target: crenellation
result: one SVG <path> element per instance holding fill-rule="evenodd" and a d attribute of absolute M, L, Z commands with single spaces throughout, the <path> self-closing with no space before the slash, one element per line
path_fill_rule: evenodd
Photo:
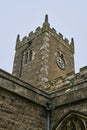
<path fill-rule="evenodd" d="M 56 39 L 60 42 L 67 47 L 71 49 L 75 48 L 74 47 L 73 43 L 71 44 L 70 44 L 68 39 L 67 38 L 63 38 L 63 36 L 60 32 L 58 35 L 56 31 L 53 27 L 52 30 L 50 27 L 49 33 Z"/>
<path fill-rule="evenodd" d="M 29 36 L 29 37 L 31 40 L 34 35 L 33 31 L 31 31 L 28 36 Z"/>
<path fill-rule="evenodd" d="M 57 34 L 55 29 L 53 28 L 52 27 L 52 32 L 55 34 Z"/>
<path fill-rule="evenodd" d="M 27 43 L 28 39 L 28 37 L 26 36 L 22 38 L 22 43 Z"/>
<path fill-rule="evenodd" d="M 66 46 L 67 47 L 74 51 L 74 41 L 72 37 L 71 42 L 69 45 L 69 40 L 67 38 L 63 38 L 63 35 L 61 33 L 57 34 L 56 30 L 54 28 L 50 28 L 50 26 L 48 22 L 46 23 L 44 23 L 42 28 L 40 28 L 40 26 L 36 28 L 35 32 L 31 31 L 28 36 L 29 37 L 25 36 L 22 40 L 23 41 L 20 41 L 19 36 L 18 34 L 18 36 L 16 42 L 17 40 L 16 44 L 17 42 L 17 48 L 21 47 L 22 44 L 27 43 L 27 41 L 31 40 L 38 36 L 39 35 L 44 32 L 49 32 L 51 36 L 52 35 L 54 38 L 55 36 L 55 40 L 56 39 Z"/>
<path fill-rule="evenodd" d="M 69 45 L 69 40 L 66 38 L 64 39 L 65 43 Z"/>
<path fill-rule="evenodd" d="M 60 32 L 58 35 L 59 35 L 59 38 L 63 40 L 63 36 Z"/>
<path fill-rule="evenodd" d="M 22 40 L 19 39 L 20 35 L 18 37 L 17 35 L 16 46 L 16 50 L 23 46 L 25 44 L 29 41 L 29 37 L 26 36 L 22 38 Z"/>
<path fill-rule="evenodd" d="M 74 82 L 77 81 L 83 80 L 87 78 L 87 66 L 84 67 L 79 69 L 81 70 L 77 73 L 75 75 L 73 78 Z"/>
<path fill-rule="evenodd" d="M 87 73 L 87 66 L 80 68 L 80 74 L 83 74 Z"/>
<path fill-rule="evenodd" d="M 80 68 L 80 69 L 79 76 L 80 74 L 80 79 L 87 79 L 87 66 L 86 66 L 82 68 Z"/>
<path fill-rule="evenodd" d="M 69 48 L 70 48 L 69 41 L 66 37 L 65 39 L 61 33 L 60 32 L 57 36 L 59 41 L 64 45 Z"/>
<path fill-rule="evenodd" d="M 28 36 L 30 40 L 31 39 L 32 40 L 33 39 L 42 33 L 42 28 L 38 27 L 37 27 L 35 31 L 36 32 L 31 31 Z"/>
<path fill-rule="evenodd" d="M 38 27 L 35 31 L 34 36 L 34 38 L 38 36 L 42 33 L 42 28 Z"/>
<path fill-rule="evenodd" d="M 41 30 L 40 26 L 36 28 L 35 32 L 39 32 Z"/>
<path fill-rule="evenodd" d="M 51 27 L 48 31 L 52 36 L 65 46 L 68 47 L 74 54 L 74 41 L 72 37 L 71 42 L 70 44 L 69 41 L 66 37 L 65 39 L 61 33 L 57 34 L 56 30 L 53 28 L 51 30 Z"/>
<path fill-rule="evenodd" d="M 76 73 L 76 75 L 74 71 L 70 73 L 67 74 L 65 78 L 62 76 L 61 76 L 57 78 L 52 81 L 49 81 L 45 83 L 43 87 L 45 91 L 52 92 L 58 90 L 60 88 L 62 88 L 66 86 L 71 86 L 75 84 L 79 83 L 85 80 L 86 78 L 87 80 L 87 66 L 82 68 L 81 68 L 79 73 Z"/>
<path fill-rule="evenodd" d="M 74 78 L 74 82 L 80 79 L 80 73 L 76 73 Z"/>

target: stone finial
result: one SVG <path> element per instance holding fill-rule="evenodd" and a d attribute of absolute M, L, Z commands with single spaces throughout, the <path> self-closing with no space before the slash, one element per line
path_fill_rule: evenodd
<path fill-rule="evenodd" d="M 48 23 L 48 15 L 46 13 L 45 18 L 45 23 Z"/>

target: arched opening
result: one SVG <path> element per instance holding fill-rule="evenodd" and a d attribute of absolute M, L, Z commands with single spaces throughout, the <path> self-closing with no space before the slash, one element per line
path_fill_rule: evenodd
<path fill-rule="evenodd" d="M 87 115 L 83 114 L 84 113 L 73 111 L 69 111 L 71 112 L 66 113 L 56 124 L 53 129 L 54 130 L 87 130 Z"/>

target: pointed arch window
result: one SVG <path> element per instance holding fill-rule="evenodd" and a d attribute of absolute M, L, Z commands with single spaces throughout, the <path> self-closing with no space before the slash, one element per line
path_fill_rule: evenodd
<path fill-rule="evenodd" d="M 69 111 L 71 112 L 66 113 L 56 124 L 53 129 L 54 130 L 87 130 L 87 115 L 81 112 L 73 111 Z"/>

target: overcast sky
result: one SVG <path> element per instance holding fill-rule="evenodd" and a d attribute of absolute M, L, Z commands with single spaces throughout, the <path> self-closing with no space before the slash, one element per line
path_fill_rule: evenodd
<path fill-rule="evenodd" d="M 34 31 L 38 26 L 42 26 L 44 19 L 45 14 L 48 14 L 49 18 L 49 22 L 52 28 L 53 27 L 54 27 L 58 33 L 62 33 L 64 37 L 68 38 L 70 40 L 73 36 L 75 43 L 75 69 L 77 73 L 80 70 L 78 69 L 87 65 L 87 0 L 0 0 L 0 68 L 10 73 L 12 72 L 13 63 L 15 51 L 15 43 L 17 34 L 20 34 L 21 38 L 21 40 L 24 36 L 29 34 L 29 32 Z"/>

